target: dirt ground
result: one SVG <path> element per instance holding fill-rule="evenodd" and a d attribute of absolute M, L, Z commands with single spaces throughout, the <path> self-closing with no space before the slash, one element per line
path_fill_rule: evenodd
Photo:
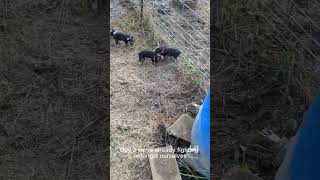
<path fill-rule="evenodd" d="M 138 62 L 138 52 L 143 49 L 152 48 L 145 41 L 143 32 L 129 32 L 134 36 L 136 41 L 134 46 L 127 46 L 123 43 L 117 47 L 113 41 L 111 41 L 111 57 L 110 61 L 111 79 L 110 83 L 111 95 L 111 128 L 110 132 L 111 136 L 111 180 L 151 179 L 151 173 L 149 165 L 148 158 L 138 158 L 134 156 L 140 153 L 127 153 L 121 152 L 121 148 L 149 148 L 162 146 L 161 127 L 169 127 L 179 116 L 183 114 L 184 108 L 193 102 L 199 103 L 204 96 L 203 92 L 197 92 L 191 83 L 182 78 L 177 71 L 176 64 L 169 61 L 160 62 L 156 67 L 151 64 L 151 61 L 147 61 L 140 66 Z M 118 20 L 128 18 L 117 13 L 116 5 L 110 4 L 115 7 L 111 11 L 111 23 L 112 27 L 120 31 L 125 32 L 129 29 L 119 29 L 119 24 L 126 22 Z"/>
<path fill-rule="evenodd" d="M 138 51 L 129 50 L 123 45 L 111 48 L 111 114 L 111 128 L 110 132 L 111 136 L 111 179 L 117 180 L 138 179 L 151 179 L 149 163 L 147 158 L 137 158 L 133 157 L 135 154 L 120 152 L 120 148 L 148 148 L 161 146 L 161 137 L 159 133 L 159 129 L 160 125 L 170 126 L 183 112 L 186 103 L 199 102 L 197 94 L 191 95 L 194 93 L 188 85 L 184 83 L 179 83 L 180 79 L 173 65 L 164 63 L 155 68 L 149 61 L 139 67 L 137 55 Z"/>
<path fill-rule="evenodd" d="M 96 17 L 82 1 L 62 1 L 44 0 L 22 1 L 15 0 L 0 2 L 0 115 L 0 179 L 106 179 L 108 170 L 106 161 L 107 145 L 106 137 L 107 127 L 106 121 L 107 115 L 107 88 L 105 71 L 107 68 L 105 61 L 107 56 L 103 51 L 106 47 L 106 17 Z"/>

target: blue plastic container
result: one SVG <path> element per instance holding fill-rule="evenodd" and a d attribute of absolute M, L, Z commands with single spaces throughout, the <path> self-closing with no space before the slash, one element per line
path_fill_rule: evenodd
<path fill-rule="evenodd" d="M 276 175 L 275 180 L 320 180 L 320 117 L 320 89 L 318 93 L 308 111 L 305 115 L 303 122 L 300 126 L 292 145 L 288 150 L 285 158 L 283 162 Z"/>
<path fill-rule="evenodd" d="M 191 141 L 191 146 L 194 147 L 198 147 L 200 152 L 196 153 L 192 153 L 194 163 L 197 167 L 198 171 L 205 176 L 208 177 L 210 176 L 210 91 L 209 91 L 201 107 L 195 120 L 192 128 Z"/>

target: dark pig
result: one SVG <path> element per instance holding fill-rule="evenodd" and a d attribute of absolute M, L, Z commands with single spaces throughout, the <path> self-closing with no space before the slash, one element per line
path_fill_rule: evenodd
<path fill-rule="evenodd" d="M 133 36 L 129 35 L 125 33 L 119 32 L 113 29 L 112 28 L 111 35 L 115 41 L 118 46 L 119 42 L 120 41 L 124 41 L 126 45 L 130 44 L 134 44 L 134 41 Z"/>
<path fill-rule="evenodd" d="M 155 52 L 165 57 L 167 56 L 171 56 L 175 58 L 176 59 L 178 58 L 181 53 L 181 51 L 177 49 L 174 48 L 160 47 L 156 49 L 155 48 Z"/>
<path fill-rule="evenodd" d="M 160 55 L 153 51 L 149 50 L 141 50 L 143 51 L 139 52 L 138 57 L 139 55 L 139 63 L 142 63 L 146 58 L 150 58 L 151 59 L 153 64 L 155 65 L 159 60 L 160 59 Z"/>

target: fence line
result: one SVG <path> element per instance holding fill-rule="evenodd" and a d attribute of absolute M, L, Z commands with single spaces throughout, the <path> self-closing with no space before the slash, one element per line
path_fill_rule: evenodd
<path fill-rule="evenodd" d="M 185 52 L 189 51 L 187 50 L 189 49 L 185 50 L 186 48 L 177 41 L 174 40 L 174 34 L 170 33 L 169 31 L 164 29 L 165 28 L 161 28 L 161 25 L 157 24 L 159 25 L 159 29 L 166 32 L 166 35 L 163 36 L 169 41 L 173 43 L 171 44 L 176 44 L 180 46 L 180 47 L 184 47 L 182 48 L 184 51 Z M 188 57 L 184 54 L 181 55 L 185 58 L 185 59 L 191 63 L 192 63 L 192 61 L 190 57 Z M 201 69 L 199 69 L 202 75 L 205 76 L 207 72 L 208 71 L 205 71 Z M 194 58 L 198 60 L 200 60 L 196 57 L 196 56 L 192 58 Z M 170 38 L 166 36 L 169 35 L 170 37 Z"/>
<path fill-rule="evenodd" d="M 167 22 L 168 26 L 169 25 L 178 32 L 180 31 L 178 30 L 171 24 L 166 20 L 164 19 L 166 18 L 161 18 L 157 17 L 154 13 L 151 14 L 155 16 L 154 17 L 161 19 L 160 21 L 162 20 L 166 22 Z M 182 28 L 182 31 L 186 33 L 192 40 L 198 43 L 197 40 L 196 40 L 187 32 L 180 26 L 178 26 L 181 30 Z M 191 43 L 187 40 L 180 34 L 179 34 L 183 39 L 191 45 L 194 45 Z M 176 23 L 176 21 L 175 21 L 171 18 L 169 17 L 168 19 L 172 21 L 174 23 Z M 201 43 L 197 44 L 202 47 L 204 50 L 204 47 L 199 44 Z"/>
<path fill-rule="evenodd" d="M 184 49 L 185 49 L 187 50 L 183 52 L 185 53 L 181 55 L 187 57 L 186 53 L 187 55 L 187 52 L 191 49 L 185 46 L 182 45 L 184 44 L 180 41 L 173 40 L 175 39 L 175 35 L 169 31 L 164 29 L 164 28 L 159 27 L 159 29 L 164 31 L 168 34 L 172 35 L 171 37 L 173 42 L 176 44 L 177 44 Z M 200 59 L 196 56 L 194 55 L 190 55 L 194 57 L 193 58 L 199 61 L 200 63 Z M 166 36 L 166 34 L 163 35 Z M 188 59 L 190 59 L 189 57 Z"/>
<path fill-rule="evenodd" d="M 320 24 L 319 20 L 320 16 L 319 11 L 317 11 L 316 6 L 320 7 L 320 3 L 315 0 L 309 1 L 307 6 L 304 4 L 300 6 L 299 1 L 291 0 L 287 2 L 274 0 L 271 1 L 265 0 L 262 1 L 256 0 L 257 6 L 253 10 L 258 16 L 262 17 L 262 21 L 264 21 L 269 25 L 275 29 L 278 35 L 272 37 L 279 45 L 281 47 L 280 51 L 292 50 L 294 53 L 293 55 L 296 60 L 304 62 L 306 66 L 302 67 L 316 73 L 320 70 L 320 60 L 319 55 L 320 45 L 320 41 L 319 37 L 315 36 L 314 32 L 319 32 L 320 28 Z M 216 17 L 222 16 L 223 14 L 222 4 L 217 0 L 215 0 L 215 5 L 213 8 L 218 12 Z M 286 43 L 290 41 L 295 43 L 293 47 Z M 302 48 L 297 48 L 296 44 L 297 45 L 302 45 Z M 313 83 L 319 86 L 318 82 L 313 81 Z M 312 4 L 312 8 L 308 7 L 310 2 Z M 223 26 L 217 28 L 223 29 Z M 215 21 L 219 21 L 218 17 Z M 300 22 L 300 18 L 304 20 Z M 296 54 L 297 52 L 298 56 Z"/>
<path fill-rule="evenodd" d="M 175 33 L 174 35 L 173 32 L 171 32 L 160 27 L 168 27 L 164 25 L 167 25 L 165 24 L 161 21 L 162 20 L 158 21 L 157 25 L 159 25 L 158 28 L 159 29 L 164 31 L 167 32 L 162 35 L 165 36 L 167 35 L 165 34 L 171 34 L 174 36 L 171 36 L 173 42 L 175 42 L 175 44 L 178 44 L 181 49 L 181 47 L 188 50 L 184 53 L 183 55 L 182 53 L 182 56 L 186 56 L 187 53 L 186 52 L 187 52 L 191 49 L 184 45 L 183 44 L 180 40 L 181 43 L 180 43 L 176 43 L 180 41 L 173 40 L 176 39 Z M 196 56 L 193 57 L 200 62 L 200 59 Z M 163 24 L 160 25 L 159 23 L 163 23 Z"/>
<path fill-rule="evenodd" d="M 303 41 L 302 43 L 299 37 L 298 37 L 288 25 L 288 24 L 284 22 L 285 21 L 281 19 L 278 15 L 274 13 L 272 9 L 268 7 L 265 3 L 261 3 L 272 13 L 272 15 L 283 23 L 288 30 L 294 37 L 295 39 L 296 37 L 296 40 L 303 44 Z M 312 55 L 316 60 L 317 58 L 317 56 L 308 48 L 304 47 L 304 49 L 308 51 L 308 54 L 309 52 L 311 56 Z M 267 19 L 269 18 L 264 17 Z M 262 1 L 265 2 L 265 0 Z M 308 32 L 307 34 L 309 34 Z"/>
<path fill-rule="evenodd" d="M 164 14 L 160 14 L 157 10 L 157 8 L 154 3 L 150 2 L 143 4 L 151 10 L 151 16 L 154 21 L 156 28 L 161 35 L 168 41 L 167 43 L 172 46 L 175 46 L 180 49 L 182 53 L 181 56 L 183 58 L 188 62 L 196 66 L 199 71 L 203 77 L 202 82 L 209 86 L 210 81 L 210 77 L 209 73 L 210 69 L 210 55 L 209 51 L 210 47 L 210 40 L 208 32 L 202 33 L 206 30 L 198 25 L 198 29 L 189 21 L 176 11 L 175 10 L 176 20 L 170 14 L 166 12 L 161 12 Z M 208 23 L 202 17 L 188 6 L 184 4 L 197 19 L 201 19 L 203 22 Z M 190 32 L 184 27 L 179 23 L 186 22 L 187 27 L 190 27 Z M 174 10 L 171 6 L 171 10 L 174 11 Z"/>
<path fill-rule="evenodd" d="M 270 25 L 274 25 L 275 24 L 271 22 L 266 16 L 262 15 L 265 19 Z M 299 42 L 302 42 L 300 41 L 299 40 L 299 39 L 293 32 L 292 33 L 290 29 L 288 29 Z M 309 49 L 305 49 L 310 53 L 311 53 L 312 56 L 316 57 Z M 298 54 L 303 53 L 302 51 L 298 51 L 296 48 L 295 50 Z M 311 62 L 307 60 L 305 61 L 309 64 L 307 65 L 311 65 Z M 281 35 L 282 39 L 286 39 L 285 38 L 282 34 L 282 37 Z M 278 38 L 274 37 L 275 38 L 281 42 L 281 39 L 279 40 Z M 313 68 L 315 67 L 311 66 L 312 69 L 314 70 Z M 286 49 L 285 45 L 281 44 L 285 47 Z M 279 30 L 278 27 L 277 29 Z"/>
<path fill-rule="evenodd" d="M 182 15 L 184 11 L 180 14 L 177 10 L 176 13 L 180 18 L 183 18 L 183 20 L 185 20 L 188 24 L 188 22 L 185 18 L 182 17 L 184 15 Z M 202 29 L 198 24 L 197 26 L 199 29 L 200 31 Z M 209 32 L 206 31 L 206 35 L 207 33 L 209 36 Z M 210 17 L 209 14 L 206 14 L 206 15 Z M 191 24 L 188 25 L 193 26 Z M 172 4 L 171 7 L 173 7 Z M 205 22 L 204 22 L 205 24 L 207 23 Z M 171 2 L 172 2 L 172 1 L 171 0 Z M 192 11 L 191 10 L 191 12 L 192 12 Z M 209 11 L 209 13 L 210 13 L 210 12 Z M 198 16 L 197 15 L 197 17 L 198 17 Z"/>
<path fill-rule="evenodd" d="M 193 28 L 194 30 L 199 31 L 201 28 L 198 26 L 199 29 L 197 29 L 193 26 L 184 18 L 177 12 L 177 15 L 186 22 L 189 26 Z M 205 36 L 202 32 L 198 32 L 204 39 L 208 37 L 205 37 Z"/>
<path fill-rule="evenodd" d="M 174 34 L 171 31 L 170 34 L 173 34 L 173 35 L 172 39 L 177 39 L 177 36 L 175 35 L 179 34 L 182 38 L 185 42 L 187 42 L 190 46 L 183 45 L 183 41 L 182 43 L 180 38 L 179 48 L 184 48 L 188 49 L 188 51 L 183 52 L 184 55 L 189 54 L 187 55 L 192 57 L 199 63 L 195 63 L 195 61 L 192 61 L 189 57 L 189 61 L 190 59 L 193 65 L 194 63 L 199 69 L 199 70 L 203 71 L 203 69 L 207 69 L 201 64 L 200 63 L 204 61 L 205 57 L 203 55 L 199 55 L 202 56 L 202 59 L 199 59 L 198 54 L 193 54 L 187 53 L 192 49 L 191 47 L 192 43 L 185 39 L 186 38 L 182 36 L 181 33 L 179 33 L 179 30 L 178 30 L 171 25 L 171 24 L 167 22 L 169 21 L 165 21 L 169 24 L 165 24 L 160 18 L 155 18 L 159 21 L 158 22 L 162 23 L 161 25 L 159 24 L 157 25 L 160 25 L 159 29 L 163 30 L 164 29 L 160 27 L 163 26 L 169 27 L 166 25 L 169 25 L 177 32 Z M 168 34 L 168 32 L 170 30 L 166 30 L 166 33 L 162 33 L 163 36 L 167 36 L 165 35 Z M 209 74 L 208 71 L 207 74 Z"/>
<path fill-rule="evenodd" d="M 192 37 L 192 35 L 191 35 L 187 32 L 184 30 L 184 28 L 178 25 L 178 27 L 190 37 L 194 42 L 198 43 L 197 45 L 201 47 L 203 49 L 209 49 L 209 47 L 207 48 L 203 47 L 199 42 Z M 179 32 L 175 27 L 166 20 L 164 19 L 166 18 L 162 18 L 158 16 L 154 13 L 152 13 L 153 17 L 158 18 L 159 18 L 164 21 L 165 21 L 173 28 L 178 32 Z M 194 45 L 191 43 L 182 36 L 180 35 L 182 34 L 179 34 L 183 39 L 191 45 Z M 176 23 L 176 21 L 169 17 L 169 21 L 170 20 L 174 23 Z M 204 39 L 206 39 L 205 37 Z"/>
<path fill-rule="evenodd" d="M 180 0 L 176 0 L 178 1 L 184 6 L 188 8 L 190 11 L 194 13 L 194 15 L 195 15 L 205 22 L 207 24 L 209 24 L 205 19 L 193 10 L 191 9 L 193 8 L 191 8 Z"/>
<path fill-rule="evenodd" d="M 311 40 L 313 40 L 320 48 L 320 43 L 311 36 L 310 33 L 309 33 L 304 29 L 306 28 L 302 28 L 304 27 L 294 19 L 293 20 L 296 24 L 297 25 L 301 28 L 302 32 L 303 30 L 305 34 L 308 35 Z M 284 13 L 285 11 L 278 2 L 279 1 L 272 1 L 278 4 L 277 5 L 281 8 L 281 9 Z"/>
<path fill-rule="evenodd" d="M 203 29 L 201 27 L 197 25 L 197 26 L 199 29 L 196 28 L 192 25 L 184 18 L 182 16 L 177 10 L 176 13 L 176 14 L 193 29 L 196 31 L 198 31 L 198 34 L 200 34 L 203 38 L 207 38 L 209 37 L 205 37 L 205 35 L 200 31 L 199 30 Z M 156 11 L 156 7 L 153 6 L 152 3 L 149 3 L 148 5 L 150 8 L 151 9 Z M 164 11 L 163 12 L 166 16 L 167 14 L 169 18 L 174 19 L 172 18 L 171 18 L 169 14 Z M 209 36 L 209 32 L 206 31 L 206 32 Z M 172 6 L 171 7 L 172 9 Z"/>
<path fill-rule="evenodd" d="M 313 25 L 317 28 L 319 29 L 317 30 L 320 30 L 320 26 L 318 25 L 317 24 L 313 19 L 312 19 L 299 7 L 298 6 L 294 1 L 293 4 L 294 2 L 294 7 L 298 9 L 305 17 L 309 19 L 309 20 L 312 24 Z"/>

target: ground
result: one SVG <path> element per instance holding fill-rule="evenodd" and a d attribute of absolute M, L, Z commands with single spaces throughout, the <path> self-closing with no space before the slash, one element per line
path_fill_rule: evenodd
<path fill-rule="evenodd" d="M 137 179 L 150 179 L 150 169 L 147 158 L 142 159 L 134 158 L 131 154 L 121 153 L 119 149 L 124 147 L 133 148 L 148 148 L 161 146 L 161 136 L 159 136 L 159 125 L 163 124 L 167 127 L 173 123 L 183 112 L 186 103 L 190 103 L 193 101 L 199 101 L 196 92 L 192 92 L 188 86 L 177 74 L 174 64 L 166 63 L 161 63 L 155 68 L 150 61 L 139 66 L 138 59 L 138 50 L 132 50 L 124 45 L 120 46 L 111 46 L 111 53 L 111 110 L 111 175 L 112 179 L 126 180 L 134 177 Z"/>
<path fill-rule="evenodd" d="M 107 67 L 105 63 L 106 55 L 102 49 L 106 49 L 106 17 L 96 17 L 87 7 L 84 1 L 55 1 L 49 0 L 21 1 L 15 0 L 13 1 L 1 1 L 0 22 L 0 138 L 0 179 L 106 179 L 108 169 L 106 159 L 107 147 L 106 134 L 108 125 L 106 123 L 107 113 L 107 85 L 104 81 Z"/>
<path fill-rule="evenodd" d="M 319 64 L 318 59 L 306 56 L 307 50 L 317 52 L 319 47 L 315 48 L 302 41 L 318 30 L 320 13 L 313 3 L 306 1 L 271 1 L 267 4 L 263 1 L 240 2 L 231 0 L 219 6 L 213 6 L 216 12 L 222 11 L 221 27 L 217 21 L 217 17 L 213 16 L 211 47 L 214 47 L 212 62 L 212 83 L 214 88 L 212 122 L 213 137 L 211 139 L 213 145 L 212 154 L 213 178 L 220 179 L 231 167 L 238 166 L 248 169 L 265 180 L 273 180 L 280 164 L 278 144 L 271 141 L 260 133 L 266 129 L 272 130 L 274 134 L 282 138 L 290 138 L 294 136 L 316 92 L 319 88 L 320 81 L 319 76 L 315 70 Z M 287 7 L 289 2 L 294 2 L 294 7 L 288 15 L 282 6 Z M 308 18 L 301 13 L 301 9 L 308 14 Z M 278 6 L 275 2 L 284 4 Z M 307 31 L 301 29 L 302 25 Z M 309 21 L 312 17 L 314 22 Z M 285 19 L 290 16 L 290 20 Z M 215 3 L 220 1 L 211 1 Z"/>
<path fill-rule="evenodd" d="M 184 79 L 177 71 L 176 64 L 169 60 L 160 62 L 157 66 L 153 66 L 149 60 L 139 66 L 138 59 L 138 52 L 143 49 L 152 48 L 145 40 L 146 35 L 139 31 L 131 31 L 123 25 L 129 21 L 123 20 L 129 17 L 121 14 L 117 14 L 116 5 L 111 3 L 111 7 L 115 7 L 111 11 L 111 26 L 117 30 L 130 33 L 134 36 L 136 41 L 134 46 L 127 46 L 123 43 L 117 47 L 113 40 L 110 41 L 111 50 L 110 67 L 111 75 L 110 79 L 111 99 L 111 172 L 111 179 L 116 180 L 151 179 L 151 173 L 148 158 L 135 158 L 136 153 L 125 153 L 121 152 L 121 148 L 150 148 L 163 146 L 161 127 L 168 127 L 176 121 L 183 112 L 185 107 L 192 102 L 199 103 L 204 96 L 204 92 L 196 91 L 191 81 Z M 123 21 L 119 21 L 120 17 Z"/>

